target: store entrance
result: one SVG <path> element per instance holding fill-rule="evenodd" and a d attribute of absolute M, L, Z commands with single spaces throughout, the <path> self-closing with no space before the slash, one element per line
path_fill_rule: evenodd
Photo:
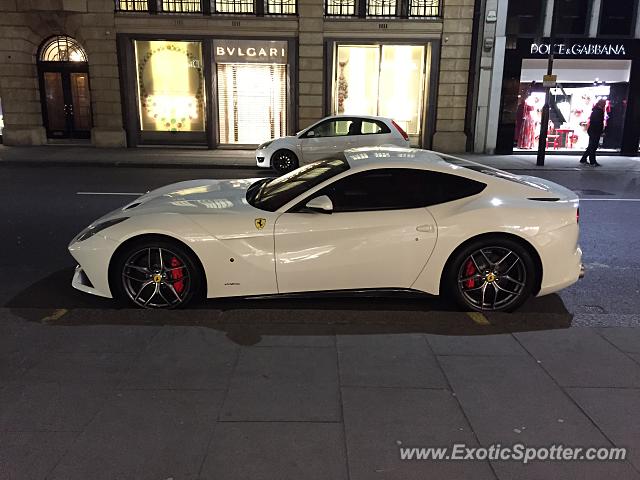
<path fill-rule="evenodd" d="M 92 127 L 91 102 L 89 82 L 88 65 L 86 55 L 81 46 L 71 38 L 59 36 L 48 40 L 40 50 L 38 66 L 43 117 L 43 121 L 48 137 L 52 139 L 89 139 Z"/>
<path fill-rule="evenodd" d="M 287 65 L 248 63 L 221 63 L 217 65 L 218 95 L 219 143 L 224 144 L 253 145 L 286 135 L 287 117 Z"/>

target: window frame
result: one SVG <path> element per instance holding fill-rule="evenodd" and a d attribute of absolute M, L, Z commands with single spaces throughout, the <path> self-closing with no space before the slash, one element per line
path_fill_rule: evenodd
<path fill-rule="evenodd" d="M 238 2 L 234 0 L 227 0 L 226 3 L 233 4 L 252 3 L 252 10 L 249 12 L 226 12 L 217 10 L 217 0 L 144 0 L 137 2 L 134 0 L 114 0 L 114 12 L 121 14 L 130 14 L 143 13 L 155 15 L 194 15 L 217 16 L 256 16 L 285 17 L 298 16 L 298 0 L 292 0 L 293 12 L 279 12 L 273 11 L 276 6 L 280 9 L 284 9 L 286 5 L 286 0 L 251 0 L 251 2 Z M 199 3 L 199 9 L 192 11 L 181 11 L 167 10 L 163 9 L 163 2 L 167 1 L 177 4 L 185 3 L 187 5 Z M 138 9 L 134 8 L 130 9 L 121 7 L 122 3 L 127 1 L 133 5 L 143 4 L 147 7 Z"/>
<path fill-rule="evenodd" d="M 357 136 L 362 134 L 352 135 L 348 134 L 345 135 L 318 136 L 308 136 L 308 133 L 326 124 L 333 122 L 338 123 L 336 122 L 343 121 L 362 122 L 363 119 L 356 117 L 335 117 L 331 118 L 325 119 L 311 126 L 302 133 L 298 138 L 303 139 L 331 138 L 338 138 L 350 136 Z"/>
<path fill-rule="evenodd" d="M 631 15 L 631 19 L 630 32 L 627 34 L 618 34 L 620 33 L 609 34 L 601 33 L 603 21 L 604 5 L 605 4 L 601 4 L 600 10 L 598 15 L 597 36 L 599 38 L 635 38 L 636 24 L 637 26 L 639 11 L 640 13 L 640 0 L 634 0 L 633 11 Z"/>
<path fill-rule="evenodd" d="M 382 19 L 412 19 L 427 20 L 432 19 L 434 20 L 441 19 L 443 14 L 443 0 L 432 0 L 437 2 L 437 6 L 418 6 L 415 8 L 433 8 L 437 9 L 436 15 L 411 15 L 412 6 L 413 0 L 396 0 L 395 11 L 393 14 L 384 14 L 378 15 L 369 13 L 370 5 L 370 0 L 351 0 L 353 7 L 353 14 L 329 13 L 329 7 L 331 2 L 336 0 L 324 0 L 324 16 L 330 18 L 359 18 Z"/>
<path fill-rule="evenodd" d="M 585 14 L 585 23 L 583 31 L 576 33 L 561 32 L 559 29 L 560 25 L 563 23 L 559 13 L 558 12 L 555 24 L 556 35 L 563 38 L 580 38 L 588 36 L 590 27 L 590 20 L 592 16 L 594 7 L 594 0 L 586 0 L 588 3 Z M 560 0 L 553 0 L 556 1 L 562 1 Z"/>

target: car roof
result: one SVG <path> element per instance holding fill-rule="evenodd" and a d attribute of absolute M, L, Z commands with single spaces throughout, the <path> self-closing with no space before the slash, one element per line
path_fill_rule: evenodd
<path fill-rule="evenodd" d="M 378 147 L 364 147 L 346 150 L 344 153 L 346 159 L 351 169 L 355 169 L 382 168 L 387 167 L 396 168 L 400 167 L 426 169 L 442 171 L 449 171 L 458 169 L 455 166 L 446 161 L 439 155 L 435 152 L 425 150 L 392 146 L 380 146 Z"/>
<path fill-rule="evenodd" d="M 389 122 L 393 121 L 389 118 L 380 116 L 362 115 L 355 115 L 339 114 L 337 115 L 333 115 L 325 117 L 316 123 L 326 120 L 330 119 L 351 118 L 365 119 L 382 121 Z"/>

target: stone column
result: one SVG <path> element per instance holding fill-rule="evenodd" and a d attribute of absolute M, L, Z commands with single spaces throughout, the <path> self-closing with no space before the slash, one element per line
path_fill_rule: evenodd
<path fill-rule="evenodd" d="M 323 38 L 324 20 L 323 16 L 324 4 L 323 0 L 299 0 L 299 42 L 298 85 L 298 130 L 308 126 L 323 117 L 324 113 L 323 104 L 324 65 L 323 54 Z"/>
<path fill-rule="evenodd" d="M 436 132 L 433 139 L 433 149 L 445 152 L 464 152 L 466 148 L 466 135 L 464 129 L 471 48 L 471 39 L 473 20 L 474 0 L 446 0 L 443 7 L 444 13 L 437 110 Z"/>
<path fill-rule="evenodd" d="M 93 117 L 94 126 L 91 133 L 92 143 L 97 147 L 126 147 L 126 136 L 123 128 L 122 117 L 118 60 L 117 55 L 114 10 L 114 4 L 112 0 L 87 0 L 87 7 L 88 13 L 82 16 L 82 25 L 79 30 L 79 34 L 88 53 Z"/>

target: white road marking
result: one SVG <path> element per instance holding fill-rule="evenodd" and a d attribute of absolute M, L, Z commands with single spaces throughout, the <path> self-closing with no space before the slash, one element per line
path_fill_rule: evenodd
<path fill-rule="evenodd" d="M 582 201 L 610 201 L 629 202 L 640 202 L 640 198 L 636 199 L 613 198 L 581 198 L 579 199 L 582 203 Z"/>
<path fill-rule="evenodd" d="M 125 196 L 139 196 L 143 195 L 143 193 L 133 192 L 76 192 L 77 195 L 104 195 Z"/>

